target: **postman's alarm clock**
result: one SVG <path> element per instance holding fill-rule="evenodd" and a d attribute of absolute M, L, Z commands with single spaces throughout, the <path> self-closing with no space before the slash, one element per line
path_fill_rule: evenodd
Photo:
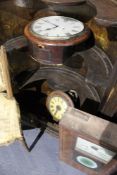
<path fill-rule="evenodd" d="M 59 90 L 55 91 L 52 91 L 54 92 L 50 93 L 48 97 L 47 96 L 46 105 L 48 110 L 55 121 L 58 121 L 62 119 L 63 115 L 66 111 L 69 106 L 72 107 L 74 107 L 73 101 L 71 99 L 67 94 Z"/>
<path fill-rule="evenodd" d="M 44 17 L 36 20 L 27 25 L 24 32 L 26 37 L 28 38 L 30 45 L 31 56 L 38 62 L 42 63 L 43 64 L 50 64 L 48 65 L 55 64 L 63 64 L 64 60 L 69 56 L 73 54 L 77 47 L 79 43 L 80 43 L 88 39 L 91 33 L 89 29 L 80 21 L 69 17 L 61 16 L 47 16 L 49 17 Z"/>

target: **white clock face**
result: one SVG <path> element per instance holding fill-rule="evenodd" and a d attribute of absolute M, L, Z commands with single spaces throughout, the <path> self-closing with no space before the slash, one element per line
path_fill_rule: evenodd
<path fill-rule="evenodd" d="M 67 17 L 61 16 L 51 16 L 47 17 L 41 18 L 33 22 L 31 26 L 31 32 L 35 35 L 46 39 L 55 40 L 64 40 L 69 39 L 77 35 L 84 30 L 84 26 L 83 23 L 75 19 Z"/>

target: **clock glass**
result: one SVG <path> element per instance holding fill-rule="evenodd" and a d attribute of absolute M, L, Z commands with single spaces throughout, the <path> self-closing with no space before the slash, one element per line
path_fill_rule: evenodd
<path fill-rule="evenodd" d="M 77 20 L 73 18 L 61 16 L 50 16 L 48 17 L 44 17 L 37 20 L 32 23 L 31 26 L 30 31 L 35 35 L 39 37 L 46 38 L 44 39 L 57 40 L 64 40 L 69 39 L 76 36 L 84 30 L 84 24 L 80 21 Z"/>

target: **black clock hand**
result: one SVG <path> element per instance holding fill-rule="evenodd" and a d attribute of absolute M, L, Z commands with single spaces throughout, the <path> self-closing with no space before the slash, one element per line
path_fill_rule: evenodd
<path fill-rule="evenodd" d="M 58 26 L 56 27 L 57 26 L 50 28 L 49 28 L 44 31 L 49 30 L 59 27 Z"/>
<path fill-rule="evenodd" d="M 43 21 L 53 25 L 56 27 L 58 27 L 58 25 L 56 25 L 48 21 L 44 20 Z"/>
<path fill-rule="evenodd" d="M 60 106 L 56 106 L 56 110 L 54 114 L 54 117 L 60 110 L 61 112 L 61 107 Z"/>

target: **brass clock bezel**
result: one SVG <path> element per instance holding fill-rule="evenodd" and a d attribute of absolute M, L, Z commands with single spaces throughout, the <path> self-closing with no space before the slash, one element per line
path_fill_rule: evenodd
<path fill-rule="evenodd" d="M 54 116 L 52 114 L 50 108 L 50 102 L 52 99 L 53 98 L 58 97 L 65 101 L 67 104 L 67 106 L 72 107 L 74 107 L 74 104 L 70 97 L 65 93 L 63 91 L 57 90 L 52 92 L 51 92 L 47 98 L 46 102 L 46 106 L 48 110 L 52 116 L 54 120 L 59 121 L 59 119 L 58 119 Z"/>
<path fill-rule="evenodd" d="M 89 38 L 89 37 L 91 33 L 90 29 L 84 24 L 84 28 L 83 31 L 82 31 L 79 33 L 68 39 L 63 39 L 55 40 L 47 39 L 35 34 L 35 33 L 31 31 L 31 25 L 32 25 L 34 21 L 33 21 L 27 25 L 24 30 L 24 33 L 25 35 L 31 42 L 36 44 L 40 46 L 40 45 L 44 45 L 47 46 L 45 45 L 56 46 L 68 46 L 75 45 L 84 41 Z"/>
<path fill-rule="evenodd" d="M 86 0 L 43 0 L 41 1 L 47 4 L 51 4 L 62 5 L 74 5 L 86 2 Z"/>

